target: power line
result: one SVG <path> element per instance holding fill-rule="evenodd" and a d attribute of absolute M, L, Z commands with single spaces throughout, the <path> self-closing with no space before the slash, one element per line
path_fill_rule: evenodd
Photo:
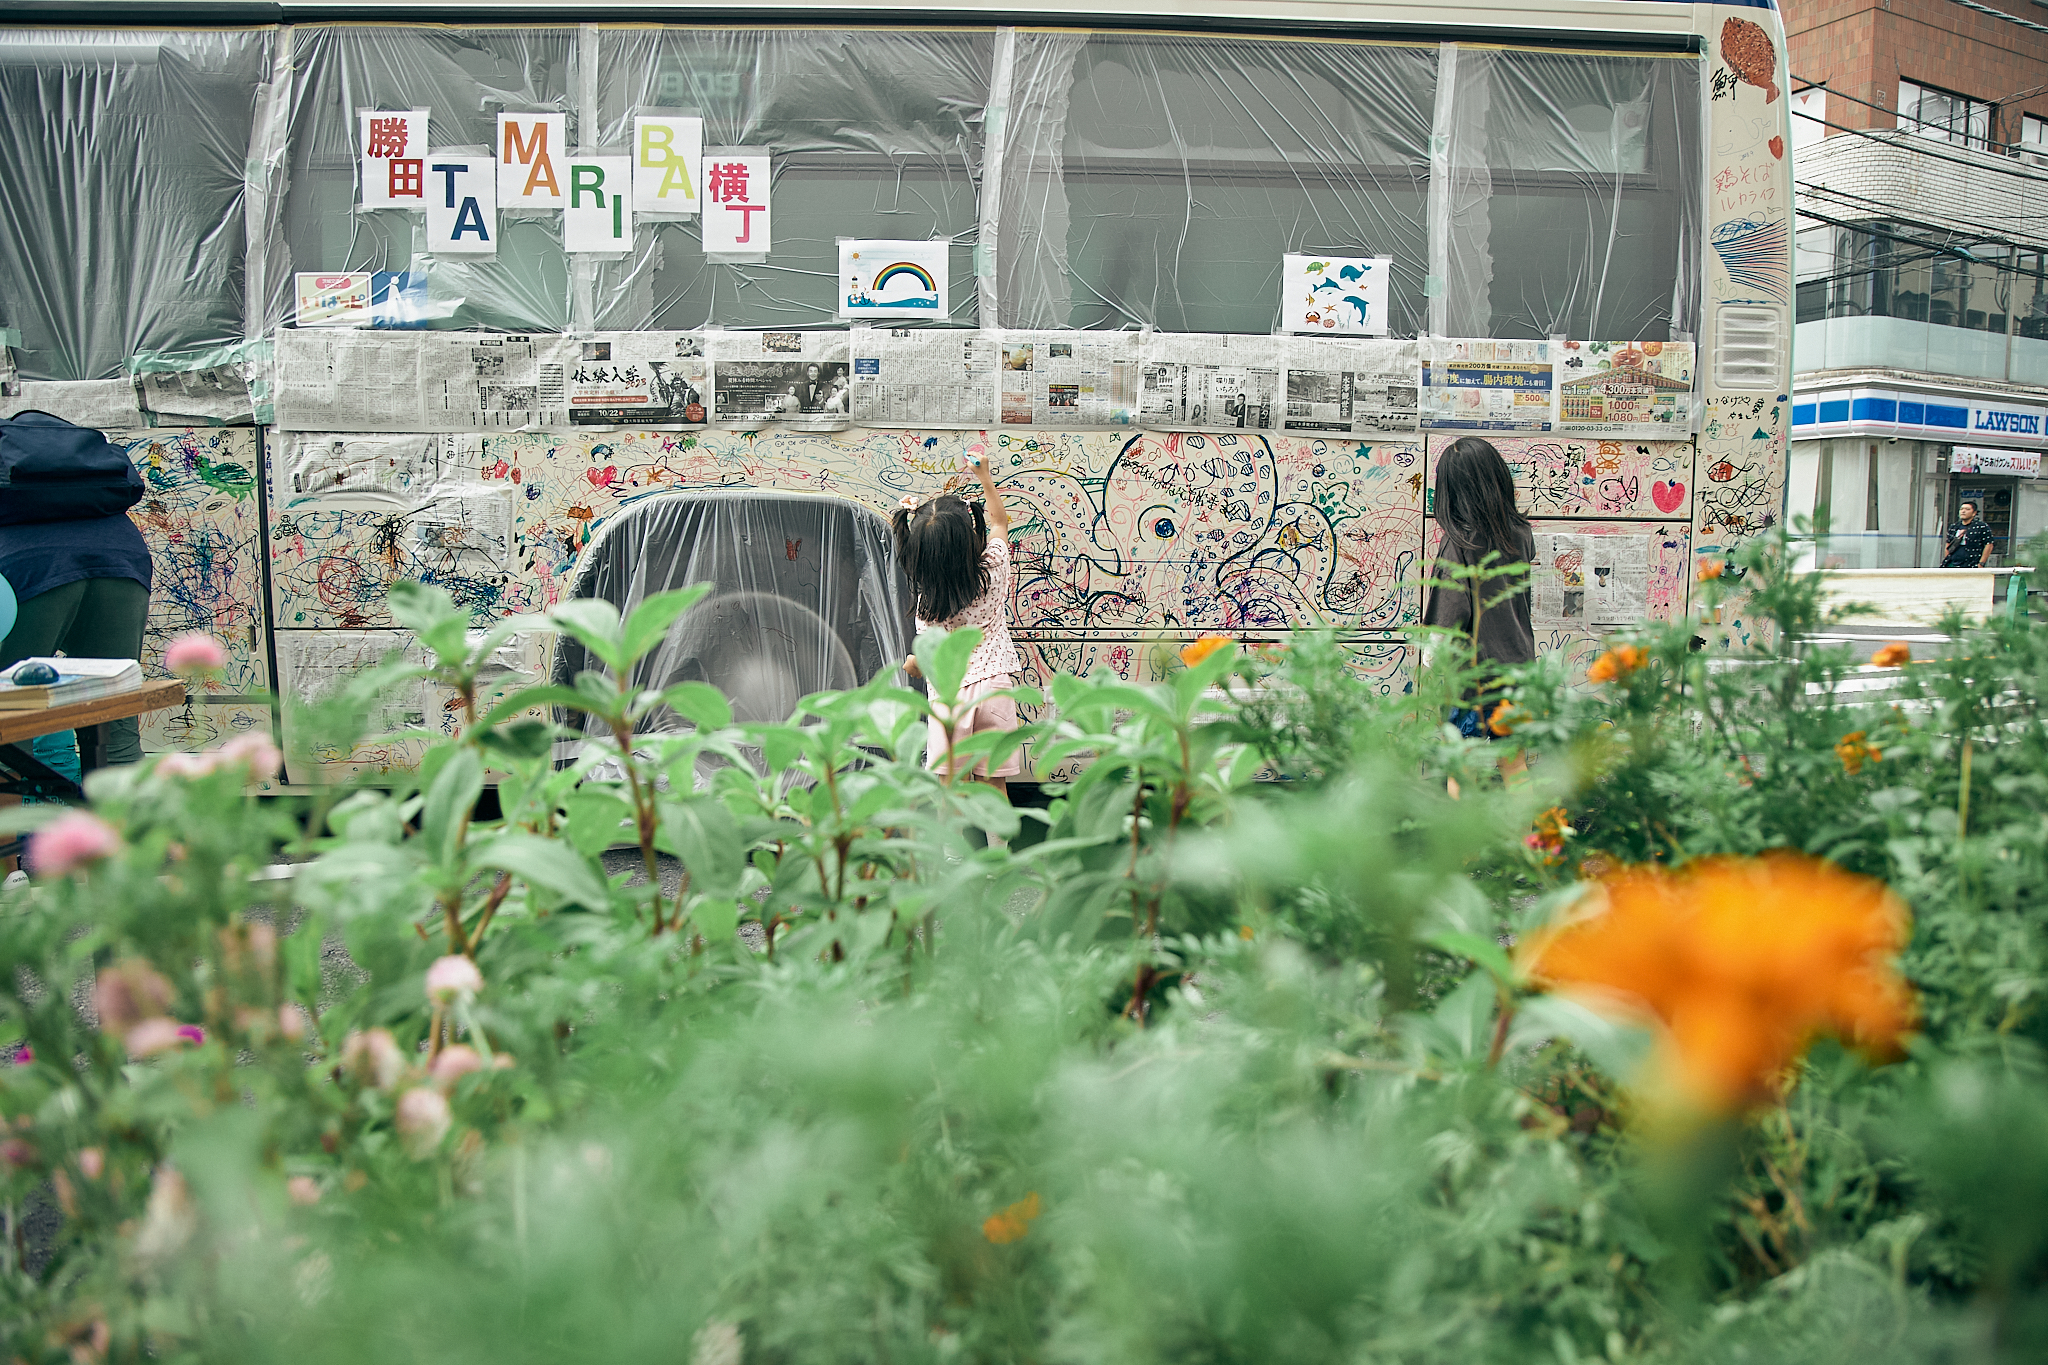
<path fill-rule="evenodd" d="M 1974 239 L 2026 251 L 2048 250 L 2048 243 L 2040 239 L 2024 242 L 1982 230 L 1983 224 L 1959 217 L 1947 222 L 1915 219 L 1900 210 L 1899 206 L 1818 183 L 1794 179 L 1795 189 L 1808 196 L 1822 195 L 1864 206 L 1890 219 L 1935 231 L 1956 233 L 1959 226 L 1972 232 Z M 2035 215 L 2013 214 L 1999 216 L 2031 220 Z"/>
<path fill-rule="evenodd" d="M 1794 113 L 1792 117 L 1806 119 L 1822 126 L 1914 154 L 1989 173 L 1994 172 L 2037 183 L 2048 184 L 2048 175 L 2035 174 L 2015 168 L 1987 167 L 1960 157 L 1945 155 L 1929 147 L 1918 146 L 1876 133 L 1839 124 L 1807 114 Z"/>

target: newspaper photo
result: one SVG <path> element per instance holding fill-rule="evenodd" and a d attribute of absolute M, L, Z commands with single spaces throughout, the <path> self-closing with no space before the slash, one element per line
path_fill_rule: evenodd
<path fill-rule="evenodd" d="M 278 504 L 286 507 L 323 498 L 353 498 L 376 502 L 417 503 L 437 482 L 457 476 L 457 437 L 443 434 L 317 433 L 278 433 L 272 445 Z"/>
<path fill-rule="evenodd" d="M 1141 349 L 1140 422 L 1147 427 L 1165 430 L 1271 431 L 1277 427 L 1284 410 L 1282 399 L 1283 343 L 1272 336 L 1153 334 Z"/>
<path fill-rule="evenodd" d="M 1555 391 L 1554 344 L 1548 341 L 1513 341 L 1436 339 L 1425 345 L 1421 407 L 1424 427 L 1476 430 L 1548 431 L 1552 427 Z"/>
<path fill-rule="evenodd" d="M 411 533 L 422 563 L 432 566 L 438 576 L 450 577 L 505 569 L 512 542 L 513 499 L 511 490 L 501 483 L 437 488 L 410 518 Z"/>
<path fill-rule="evenodd" d="M 855 327 L 851 338 L 853 418 L 862 426 L 985 429 L 996 425 L 995 380 L 1000 344 L 994 331 L 923 328 Z"/>
<path fill-rule="evenodd" d="M 573 425 L 703 426 L 710 420 L 706 381 L 707 371 L 702 336 L 691 332 L 635 332 L 600 334 L 570 342 L 576 353 L 568 382 L 569 421 Z"/>
<path fill-rule="evenodd" d="M 558 336 L 460 332 L 402 333 L 286 329 L 277 334 L 275 391 L 277 426 L 286 430 L 341 431 L 470 431 L 566 425 L 565 361 L 574 343 Z"/>
<path fill-rule="evenodd" d="M 1571 434 L 1666 438 L 1687 436 L 1694 429 L 1694 344 L 1687 342 L 1566 342 L 1562 345 L 1557 430 Z"/>
<path fill-rule="evenodd" d="M 187 419 L 196 422 L 238 423 L 250 421 L 253 411 L 247 377 L 238 363 L 181 371 L 152 371 L 139 374 L 136 380 L 145 410 L 153 416 L 169 420 Z"/>
<path fill-rule="evenodd" d="M 1315 339 L 1298 337 L 1289 342 L 1286 375 L 1286 405 L 1282 431 L 1309 436 L 1369 437 L 1378 433 L 1415 431 L 1419 418 L 1420 350 L 1415 341 Z"/>
<path fill-rule="evenodd" d="M 1531 611 L 1534 621 L 1549 626 L 1582 627 L 1633 624 L 1647 617 L 1649 604 L 1650 537 L 1636 534 L 1582 534 L 1538 531 L 1535 536 L 1536 552 L 1531 582 Z"/>
<path fill-rule="evenodd" d="M 792 332 L 710 332 L 704 336 L 711 367 L 714 398 L 712 420 L 721 425 L 781 424 L 803 430 L 830 431 L 847 428 L 853 422 L 848 332 L 841 330 Z"/>
<path fill-rule="evenodd" d="M 1140 367 L 1136 332 L 1012 331 L 1002 333 L 1000 421 L 1005 425 L 1057 428 L 1129 427 L 1137 424 Z"/>

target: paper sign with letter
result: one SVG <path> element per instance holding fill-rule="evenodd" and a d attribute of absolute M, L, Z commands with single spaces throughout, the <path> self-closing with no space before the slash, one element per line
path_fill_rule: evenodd
<path fill-rule="evenodd" d="M 426 210 L 428 249 L 435 254 L 496 256 L 498 235 L 496 164 L 489 158 L 465 154 L 441 154 L 428 157 L 428 194 Z"/>
<path fill-rule="evenodd" d="M 566 157 L 565 114 L 524 114 L 502 113 L 498 116 L 497 193 L 499 205 L 509 208 L 561 209 L 566 203 L 565 182 L 560 169 Z"/>
<path fill-rule="evenodd" d="M 771 250 L 770 195 L 770 154 L 763 148 L 705 148 L 704 159 L 705 186 L 702 239 L 706 255 L 764 256 Z"/>
<path fill-rule="evenodd" d="M 838 314 L 841 319 L 880 318 L 942 318 L 947 312 L 950 243 L 945 240 L 866 240 L 842 239 L 839 243 L 840 300 Z"/>
<path fill-rule="evenodd" d="M 406 111 L 362 111 L 359 121 L 360 206 L 365 209 L 392 208 L 424 209 L 427 203 L 426 180 L 429 110 L 422 109 Z"/>
<path fill-rule="evenodd" d="M 1282 291 L 1282 329 L 1288 332 L 1324 335 L 1383 335 L 1389 332 L 1388 304 L 1389 258 L 1301 254 L 1286 254 L 1283 258 Z"/>
<path fill-rule="evenodd" d="M 699 211 L 702 176 L 702 119 L 697 117 L 647 115 L 634 117 L 634 209 L 646 217 L 679 218 L 694 216 Z"/>
<path fill-rule="evenodd" d="M 346 273 L 300 273 L 296 274 L 297 310 L 295 325 L 299 327 L 359 327 L 369 325 L 372 319 L 372 272 L 350 272 Z"/>
<path fill-rule="evenodd" d="M 632 157 L 588 157 L 566 162 L 568 200 L 563 219 L 564 244 L 566 252 L 628 252 L 633 248 Z"/>

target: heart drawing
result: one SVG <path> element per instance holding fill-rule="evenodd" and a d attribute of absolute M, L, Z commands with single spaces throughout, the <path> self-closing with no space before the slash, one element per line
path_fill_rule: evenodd
<path fill-rule="evenodd" d="M 1656 507 L 1662 512 L 1668 514 L 1674 512 L 1684 502 L 1686 491 L 1685 485 L 1681 482 L 1675 481 L 1654 481 L 1651 486 L 1651 497 Z"/>

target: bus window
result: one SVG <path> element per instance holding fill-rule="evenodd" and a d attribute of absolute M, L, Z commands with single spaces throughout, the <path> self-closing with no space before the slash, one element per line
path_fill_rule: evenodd
<path fill-rule="evenodd" d="M 1668 339 L 1698 331 L 1702 151 L 1698 58 L 1458 48 L 1454 65 L 1449 157 L 1456 184 L 1444 247 L 1447 267 L 1445 334 L 1529 339 L 1560 334 L 1589 339 Z"/>
<path fill-rule="evenodd" d="M 1014 124 L 1004 194 L 1003 325 L 1101 327 L 1146 324 L 1173 331 L 1266 333 L 1277 321 L 1280 256 L 1288 250 L 1348 250 L 1394 257 L 1391 326 L 1408 335 L 1423 325 L 1428 151 L 1438 47 L 1156 35 L 1018 34 L 1016 118 L 1029 108 L 1053 115 Z"/>
<path fill-rule="evenodd" d="M 602 328 L 691 328 L 710 322 L 731 326 L 814 325 L 837 318 L 838 237 L 952 240 L 950 318 L 959 323 L 993 322 L 977 318 L 973 256 L 983 159 L 982 114 L 990 90 L 994 36 L 991 32 L 863 30 L 679 29 L 604 31 L 598 94 L 605 145 L 630 146 L 632 113 L 652 108 L 689 109 L 705 116 L 704 145 L 773 147 L 773 255 L 768 265 L 707 264 L 697 222 L 642 223 L 651 244 L 637 249 L 632 282 L 620 266 L 600 267 L 596 325 Z"/>

